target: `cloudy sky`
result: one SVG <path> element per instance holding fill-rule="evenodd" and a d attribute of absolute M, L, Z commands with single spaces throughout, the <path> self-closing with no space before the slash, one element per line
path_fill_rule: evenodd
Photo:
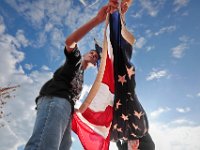
<path fill-rule="evenodd" d="M 148 115 L 150 126 L 150 133 L 156 145 L 156 150 L 199 150 L 200 146 L 199 142 L 200 136 L 200 70 L 198 66 L 200 62 L 200 35 L 200 14 L 199 9 L 200 1 L 196 0 L 136 0 L 126 15 L 126 20 L 127 28 L 133 33 L 137 40 L 134 46 L 134 53 L 132 60 L 136 67 L 136 80 L 137 84 L 136 91 L 138 96 Z M 64 61 L 63 51 L 65 38 L 78 27 L 94 16 L 102 5 L 106 4 L 106 0 L 17 0 L 0 0 L 0 87 L 15 85 L 21 85 L 13 94 L 14 95 L 3 108 L 4 114 L 4 118 L 0 118 L 0 144 L 1 150 L 23 150 L 24 145 L 32 133 L 36 113 L 34 100 L 43 84 L 51 77 L 56 68 L 60 66 Z M 87 35 L 78 45 L 82 54 L 88 50 L 94 48 L 93 38 L 95 37 L 101 44 L 102 42 L 104 24 L 101 24 Z M 85 83 L 81 98 L 82 101 L 90 88 L 96 74 L 96 68 L 91 68 L 85 74 Z M 72 150 L 78 150 L 82 148 L 77 138 L 73 133 L 73 143 Z M 115 145 L 111 144 L 111 150 L 116 150 Z"/>

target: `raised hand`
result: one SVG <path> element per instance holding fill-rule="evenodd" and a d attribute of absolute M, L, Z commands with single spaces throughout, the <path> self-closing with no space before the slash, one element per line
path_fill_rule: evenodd
<path fill-rule="evenodd" d="M 102 7 L 99 11 L 96 17 L 97 17 L 98 21 L 101 22 L 105 20 L 106 18 L 107 13 L 112 13 L 118 9 L 118 2 L 113 0 L 111 0 L 108 4 Z"/>
<path fill-rule="evenodd" d="M 121 5 L 121 10 L 122 14 L 125 14 L 128 10 L 128 9 L 133 1 L 134 0 L 122 0 Z"/>

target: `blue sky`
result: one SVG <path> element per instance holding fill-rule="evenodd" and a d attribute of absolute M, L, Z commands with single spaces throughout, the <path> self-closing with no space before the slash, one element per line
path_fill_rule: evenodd
<path fill-rule="evenodd" d="M 200 119 L 199 115 L 200 111 L 200 70 L 198 66 L 200 55 L 200 35 L 200 14 L 199 9 L 200 1 L 196 0 L 135 0 L 133 4 L 126 15 L 126 21 L 127 27 L 134 35 L 137 41 L 134 46 L 134 52 L 132 61 L 136 67 L 136 91 L 141 102 L 147 112 L 150 124 L 150 133 L 156 145 L 156 150 L 199 150 L 200 146 L 198 140 L 200 137 Z M 13 150 L 22 149 L 32 132 L 36 112 L 34 100 L 43 84 L 51 77 L 56 68 L 60 66 L 64 61 L 63 51 L 65 38 L 78 27 L 94 16 L 102 5 L 106 4 L 107 0 L 50 0 L 28 0 L 0 0 L 0 87 L 4 87 L 10 85 L 21 85 L 14 94 L 15 98 L 11 99 L 6 105 L 3 112 L 10 115 L 0 120 L 0 123 L 5 125 L 0 131 L 1 140 L 0 145 L 2 150 Z M 94 48 L 93 38 L 95 37 L 101 44 L 102 42 L 104 23 L 93 30 L 82 40 L 78 44 L 82 54 L 89 50 Z M 91 86 L 97 72 L 96 68 L 92 68 L 85 72 L 85 81 L 84 88 L 82 92 L 81 101 L 86 96 Z M 76 136 L 74 134 L 72 150 L 82 149 Z M 113 143 L 110 149 L 116 149 Z"/>

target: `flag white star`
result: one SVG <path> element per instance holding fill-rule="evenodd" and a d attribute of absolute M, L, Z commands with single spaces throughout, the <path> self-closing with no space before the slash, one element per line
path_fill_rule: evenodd
<path fill-rule="evenodd" d="M 120 98 L 116 104 L 116 109 L 118 109 L 120 105 L 122 105 L 120 102 Z"/>
<path fill-rule="evenodd" d="M 123 84 L 127 82 L 125 78 L 126 75 L 122 76 L 118 75 L 118 83 L 119 81 L 122 85 L 123 87 Z"/>
<path fill-rule="evenodd" d="M 140 129 L 137 124 L 136 126 L 133 122 L 132 125 L 135 129 L 136 130 L 140 130 Z"/>
<path fill-rule="evenodd" d="M 143 117 L 144 113 L 140 112 L 134 111 L 134 115 L 138 118 L 140 119 L 142 115 Z"/>
<path fill-rule="evenodd" d="M 128 115 L 127 116 L 123 114 L 122 113 L 121 117 L 124 121 L 129 120 Z"/>
<path fill-rule="evenodd" d="M 131 76 L 135 74 L 135 70 L 134 72 L 133 68 L 134 70 L 133 66 L 129 68 L 126 66 L 127 74 L 128 72 L 129 79 L 131 79 Z"/>

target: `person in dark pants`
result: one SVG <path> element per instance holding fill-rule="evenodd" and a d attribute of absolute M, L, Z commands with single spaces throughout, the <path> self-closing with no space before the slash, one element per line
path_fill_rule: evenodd
<path fill-rule="evenodd" d="M 149 133 L 148 134 L 140 139 L 139 140 L 139 145 L 138 149 L 141 150 L 155 150 L 155 145 Z"/>

